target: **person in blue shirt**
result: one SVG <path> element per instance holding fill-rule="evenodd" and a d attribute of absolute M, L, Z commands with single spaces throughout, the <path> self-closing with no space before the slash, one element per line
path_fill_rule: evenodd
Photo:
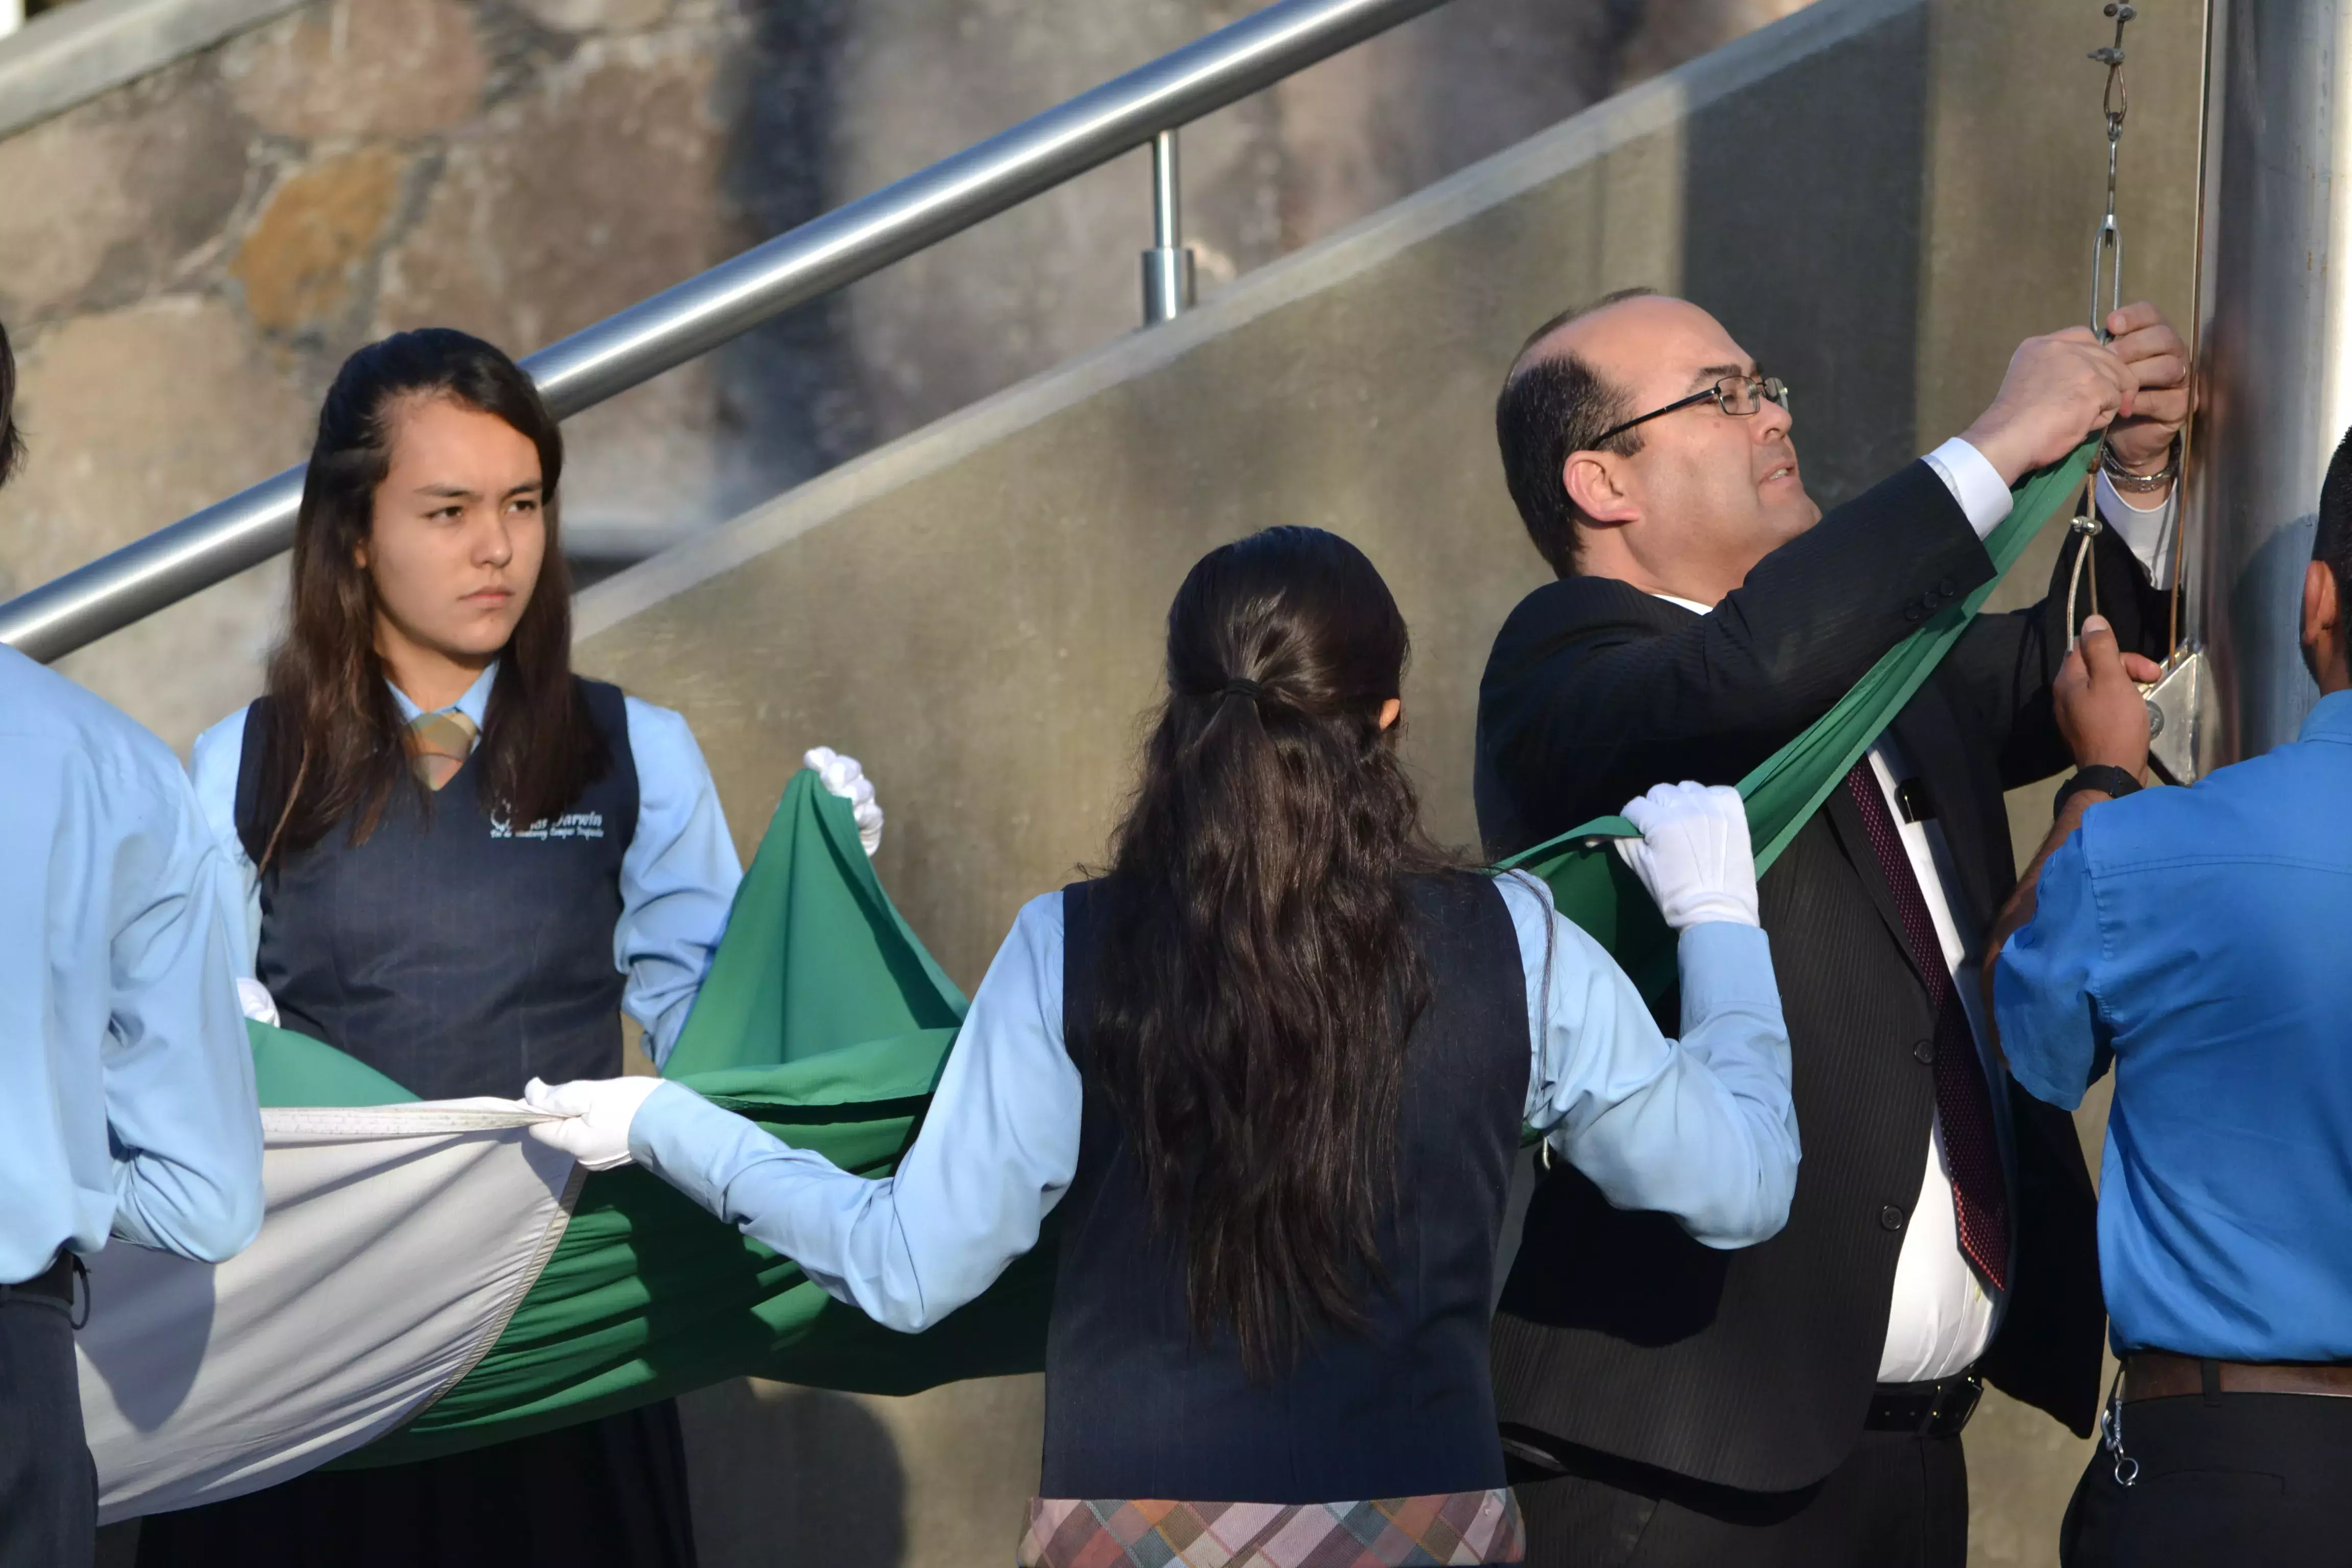
<path fill-rule="evenodd" d="M 528 376 L 494 346 L 453 331 L 406 331 L 358 351 L 341 369 L 321 413 L 297 525 L 288 628 L 258 701 L 199 737 L 191 764 L 205 818 L 234 872 L 226 897 L 254 1014 L 337 1047 L 425 1100 L 519 1095 L 534 1076 L 620 1073 L 623 1012 L 637 1019 L 655 1064 L 668 1058 L 725 928 L 741 868 L 709 772 L 683 718 L 571 671 L 571 590 L 557 529 L 562 434 Z M 309 1476 L 245 1497 L 148 1520 L 139 1547 L 145 1568 L 227 1563 L 678 1568 L 695 1561 L 677 1415 L 668 1402 L 442 1461 Z M 851 793 L 870 853 L 882 819 L 853 759 L 811 756 L 836 793 Z"/>
<path fill-rule="evenodd" d="M 94 1557 L 97 1495 L 83 1430 L 72 1331 L 81 1312 L 109 1310 L 76 1292 L 80 1258 L 117 1238 L 208 1263 L 226 1260 L 253 1240 L 262 1221 L 261 1140 L 251 1060 L 216 899 L 223 866 L 176 760 L 159 741 L 110 706 L 14 650 L 0 648 L 0 1054 L 8 1087 L 0 1099 L 0 1568 L 84 1568 Z M 16 365 L 5 330 L 0 330 L 0 486 L 23 454 L 13 419 Z"/>
<path fill-rule="evenodd" d="M 887 1327 L 919 1332 L 981 1293 L 1055 1221 L 1059 1269 L 1048 1335 L 1043 1482 L 1019 1559 L 1034 1568 L 1157 1566 L 1206 1531 L 1235 1562 L 1279 1536 L 1279 1560 L 1353 1560 L 1377 1537 L 1387 1563 L 1516 1562 L 1522 1546 L 1492 1399 L 1486 1340 L 1507 1186 L 1525 1124 L 1622 1207 L 1663 1211 L 1706 1246 L 1731 1249 L 1769 1238 L 1785 1223 L 1799 1160 L 1786 1039 L 1739 798 L 1734 790 L 1664 785 L 1627 808 L 1644 833 L 1627 856 L 1680 934 L 1682 1040 L 1664 1038 L 1630 981 L 1533 879 L 1460 869 L 1425 839 L 1396 741 L 1407 633 L 1389 590 L 1360 550 L 1321 530 L 1280 527 L 1220 548 L 1193 567 L 1169 613 L 1166 699 L 1106 874 L 1028 903 L 977 992 L 920 1131 L 891 1178 L 859 1179 L 677 1087 L 619 1081 L 533 1087 L 530 1101 L 562 1117 L 531 1131 L 595 1166 L 634 1158 Z"/>
<path fill-rule="evenodd" d="M 2327 470 L 2300 606 L 2303 654 L 2322 694 L 2294 741 L 2182 788 L 2139 791 L 2147 740 L 2146 710 L 2134 682 L 2153 673 L 2117 658 L 2112 638 L 2090 626 L 2055 695 L 2082 769 L 2062 795 L 2058 822 L 1995 941 L 1988 973 L 2001 1046 L 2018 1081 L 2039 1098 L 2071 1110 L 2099 1075 L 2116 1073 L 2098 1204 L 2098 1258 L 2121 1375 L 2065 1523 L 2062 1557 L 2071 1566 L 2342 1563 L 2352 1551 L 2352 962 L 2345 935 L 2352 868 L 2352 437 Z"/>

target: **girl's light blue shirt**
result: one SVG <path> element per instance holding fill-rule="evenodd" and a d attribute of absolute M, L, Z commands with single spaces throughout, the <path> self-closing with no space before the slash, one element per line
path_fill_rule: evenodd
<path fill-rule="evenodd" d="M 629 1140 L 635 1159 L 751 1237 L 791 1258 L 830 1294 L 898 1331 L 919 1331 L 976 1296 L 1030 1247 L 1076 1172 L 1083 1090 L 1063 1041 L 1064 900 L 1056 891 L 1024 907 L 976 994 L 919 1135 L 893 1177 L 872 1181 L 851 1174 L 671 1083 L 653 1092 L 635 1115 Z M 1669 1212 L 1702 1244 L 1727 1249 L 1766 1240 L 1785 1224 L 1800 1158 L 1787 1037 L 1765 932 L 1737 923 L 1699 924 L 1679 937 L 1683 1038 L 1664 1038 L 1632 983 L 1593 939 L 1559 915 L 1543 884 L 1517 874 L 1501 879 L 1526 978 L 1532 1059 L 1524 1118 L 1619 1207 Z"/>

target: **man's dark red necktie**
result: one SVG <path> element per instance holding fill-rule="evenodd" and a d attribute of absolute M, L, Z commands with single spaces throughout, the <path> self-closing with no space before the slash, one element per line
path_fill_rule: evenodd
<path fill-rule="evenodd" d="M 1963 1254 L 1994 1289 L 2005 1289 L 2009 1230 L 2006 1195 L 1989 1090 L 1970 1028 L 1918 881 L 1867 755 L 1849 773 L 1846 782 L 1894 899 L 1911 955 L 1925 981 L 1936 1018 L 1933 1052 L 1936 1105 L 1953 1188 L 1958 1241 Z"/>

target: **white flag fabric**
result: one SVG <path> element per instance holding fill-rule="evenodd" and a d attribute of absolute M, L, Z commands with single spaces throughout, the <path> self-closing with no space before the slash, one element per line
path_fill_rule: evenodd
<path fill-rule="evenodd" d="M 105 1523 L 234 1497 L 280 1482 L 354 1449 L 414 1417 L 464 1375 L 495 1342 L 561 1238 L 579 1181 L 570 1157 L 524 1136 L 521 1128 L 545 1118 L 517 1101 L 486 1099 L 352 1109 L 264 1109 L 267 1219 L 257 1242 L 228 1263 L 210 1267 L 117 1241 L 90 1258 L 90 1314 L 78 1339 L 82 1404 Z"/>

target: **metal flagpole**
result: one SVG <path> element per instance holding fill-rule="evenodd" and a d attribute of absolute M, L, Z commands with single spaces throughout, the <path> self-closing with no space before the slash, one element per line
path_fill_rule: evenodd
<path fill-rule="evenodd" d="M 2185 506 L 2189 637 L 2205 646 L 2212 662 L 2213 714 L 2199 746 L 2205 770 L 2257 754 L 2294 736 L 2317 693 L 2300 659 L 2299 589 L 2310 554 L 2317 496 L 2328 459 L 2352 418 L 2352 1 L 2210 0 L 2200 199 L 2198 357 L 2200 402 Z"/>

